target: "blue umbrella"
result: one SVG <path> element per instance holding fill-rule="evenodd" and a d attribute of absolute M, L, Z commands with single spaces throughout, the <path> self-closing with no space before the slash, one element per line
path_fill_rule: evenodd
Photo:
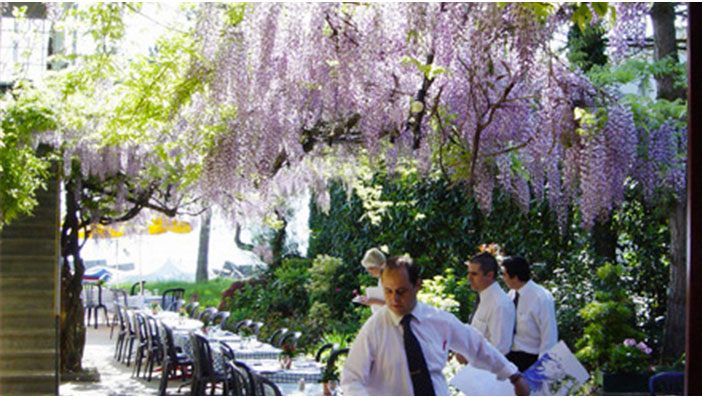
<path fill-rule="evenodd" d="M 83 276 L 83 281 L 95 281 L 93 282 L 101 281 L 106 282 L 110 280 L 113 274 L 108 270 L 104 268 L 100 267 L 95 267 L 90 269 L 87 269 Z"/>

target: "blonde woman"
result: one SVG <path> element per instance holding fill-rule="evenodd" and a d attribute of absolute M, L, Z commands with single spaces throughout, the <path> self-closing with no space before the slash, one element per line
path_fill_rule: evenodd
<path fill-rule="evenodd" d="M 358 295 L 353 301 L 369 306 L 374 314 L 379 309 L 385 304 L 385 302 L 382 291 L 382 283 L 380 278 L 382 269 L 385 264 L 386 259 L 384 254 L 378 248 L 370 248 L 365 254 L 361 262 L 362 265 L 371 276 L 378 278 L 378 287 L 370 287 L 366 288 L 366 295 Z"/>

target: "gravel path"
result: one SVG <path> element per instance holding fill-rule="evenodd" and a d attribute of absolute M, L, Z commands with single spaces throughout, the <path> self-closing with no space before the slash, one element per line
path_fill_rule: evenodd
<path fill-rule="evenodd" d="M 58 394 L 69 396 L 102 395 L 123 395 L 128 396 L 151 395 L 157 395 L 160 378 L 160 373 L 154 373 L 150 383 L 143 378 L 132 378 L 133 363 L 128 367 L 124 364 L 113 359 L 114 353 L 115 339 L 109 338 L 110 328 L 100 323 L 98 329 L 91 327 L 87 328 L 86 344 L 83 359 L 83 368 L 97 368 L 100 375 L 100 382 L 61 382 Z M 176 394 L 180 380 L 169 381 L 168 394 Z M 191 391 L 189 387 L 185 387 L 181 390 L 181 394 L 187 394 Z M 115 338 L 117 329 L 115 329 Z M 132 362 L 134 357 L 133 353 Z"/>

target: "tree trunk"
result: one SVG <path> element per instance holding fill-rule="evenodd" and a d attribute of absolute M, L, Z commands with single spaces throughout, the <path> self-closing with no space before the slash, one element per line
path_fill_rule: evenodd
<path fill-rule="evenodd" d="M 682 199 L 677 199 L 669 216 L 670 222 L 671 264 L 662 354 L 663 358 L 678 359 L 685 350 L 685 307 L 686 285 L 686 227 L 685 220 L 686 208 Z M 669 56 L 677 64 L 678 59 L 675 30 L 675 14 L 674 3 L 654 3 L 650 13 L 653 25 L 655 49 L 654 56 L 655 62 Z M 664 99 L 672 101 L 685 98 L 685 91 L 673 86 L 673 76 L 669 73 L 662 73 L 654 76 L 656 80 L 658 99 Z"/>
<path fill-rule="evenodd" d="M 662 357 L 666 359 L 678 359 L 685 352 L 686 282 L 686 206 L 684 202 L 676 201 L 675 206 L 670 216 L 671 260 L 670 277 L 667 300 Z"/>
<path fill-rule="evenodd" d="M 60 336 L 60 373 L 77 372 L 83 370 L 81 365 L 85 342 L 85 332 L 83 303 L 81 297 L 84 268 L 80 252 L 78 232 L 79 219 L 77 215 L 78 205 L 73 186 L 67 184 L 65 193 L 66 203 L 66 212 L 61 231 L 61 254 L 63 261 L 61 272 L 61 299 Z M 69 257 L 73 258 L 74 270 L 70 270 Z"/>
<path fill-rule="evenodd" d="M 211 222 L 212 212 L 209 208 L 203 216 L 203 221 L 200 230 L 198 255 L 196 275 L 196 283 L 204 282 L 208 280 L 208 262 L 209 242 L 211 226 Z"/>
<path fill-rule="evenodd" d="M 654 60 L 658 61 L 668 57 L 675 63 L 679 61 L 676 42 L 675 19 L 675 14 L 674 3 L 654 3 L 650 12 L 653 26 L 654 38 Z M 673 101 L 677 99 L 683 99 L 687 96 L 684 87 L 674 87 L 674 80 L 673 75 L 666 73 L 662 73 L 654 76 L 657 84 L 657 98 Z"/>

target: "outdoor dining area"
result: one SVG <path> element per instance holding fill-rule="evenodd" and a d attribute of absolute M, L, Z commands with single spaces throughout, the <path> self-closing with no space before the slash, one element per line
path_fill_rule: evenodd
<path fill-rule="evenodd" d="M 173 288 L 156 295 L 143 288 L 143 284 L 135 283 L 131 291 L 104 287 L 99 283 L 87 282 L 83 284 L 87 328 L 98 328 L 98 316 L 104 316 L 100 323 L 109 326 L 109 336 L 114 342 L 114 360 L 126 368 L 131 368 L 131 378 L 158 384 L 158 395 L 181 394 L 203 395 L 208 394 L 237 395 L 335 395 L 339 393 L 336 382 L 320 383 L 325 373 L 335 371 L 348 349 L 331 343 L 323 345 L 316 353 L 314 358 L 294 356 L 302 332 L 282 328 L 274 330 L 265 341 L 258 337 L 266 324 L 250 319 L 232 322 L 228 311 L 219 311 L 214 307 L 202 307 L 196 302 L 186 302 L 184 288 Z"/>

